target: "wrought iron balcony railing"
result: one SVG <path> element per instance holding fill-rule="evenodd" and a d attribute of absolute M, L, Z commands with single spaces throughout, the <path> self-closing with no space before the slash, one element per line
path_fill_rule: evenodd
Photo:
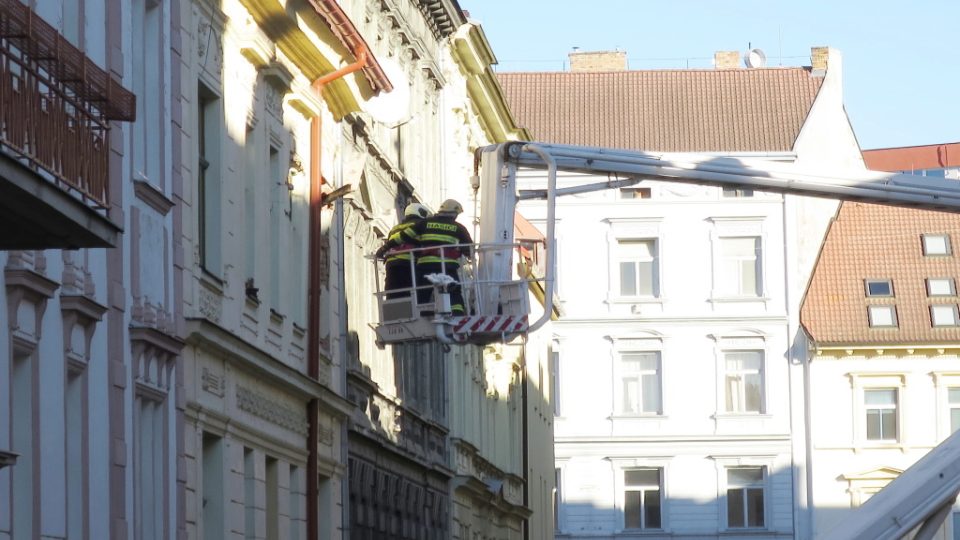
<path fill-rule="evenodd" d="M 135 117 L 135 97 L 52 27 L 18 0 L 0 0 L 0 149 L 30 167 L 40 175 L 59 186 L 78 195 L 89 205 L 104 208 L 108 202 L 108 133 L 111 120 L 133 121 Z"/>

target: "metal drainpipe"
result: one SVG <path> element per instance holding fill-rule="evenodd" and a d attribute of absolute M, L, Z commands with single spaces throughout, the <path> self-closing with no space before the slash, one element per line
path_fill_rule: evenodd
<path fill-rule="evenodd" d="M 321 210 L 322 198 L 321 187 L 323 180 L 320 170 L 322 127 L 321 117 L 318 115 L 311 120 L 310 193 L 308 264 L 308 295 L 309 299 L 307 368 L 309 378 L 319 380 L 319 351 L 320 305 L 319 298 L 321 286 L 320 266 Z M 319 413 L 319 399 L 311 399 L 307 408 L 308 432 L 307 439 L 308 451 L 307 474 L 308 478 L 306 498 L 307 506 L 307 540 L 319 540 L 319 517 L 318 513 L 319 493 L 318 449 Z M 363 68 L 368 65 L 368 52 L 362 48 L 356 55 L 357 61 L 319 78 L 312 85 L 317 97 L 321 96 L 324 85 Z M 346 488 L 342 490 L 347 496 L 342 499 L 343 516 L 345 521 L 348 517 L 348 482 L 341 482 Z M 345 437 L 346 433 L 344 426 L 341 453 L 343 460 L 347 458 Z M 342 387 L 342 397 L 346 396 L 345 378 Z M 338 244 L 342 256 L 342 239 Z M 345 377 L 345 365 L 341 367 Z M 342 209 L 342 204 L 337 207 Z"/>

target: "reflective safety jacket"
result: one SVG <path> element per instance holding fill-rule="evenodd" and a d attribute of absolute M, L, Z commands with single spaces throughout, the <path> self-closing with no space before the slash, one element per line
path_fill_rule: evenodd
<path fill-rule="evenodd" d="M 459 256 L 469 256 L 472 250 L 471 246 L 473 242 L 470 234 L 464 226 L 455 220 L 455 216 L 447 215 L 434 215 L 415 224 L 413 229 L 416 234 L 416 244 L 421 248 L 435 248 L 418 251 L 417 264 L 442 263 L 449 265 L 458 265 Z M 468 244 L 460 246 L 452 247 L 458 244 Z"/>
<path fill-rule="evenodd" d="M 413 255 L 409 250 L 416 248 L 416 234 L 413 229 L 414 227 L 421 219 L 417 217 L 408 217 L 407 219 L 393 227 L 389 232 L 384 246 L 380 249 L 386 249 L 386 263 L 398 261 L 409 261 Z"/>

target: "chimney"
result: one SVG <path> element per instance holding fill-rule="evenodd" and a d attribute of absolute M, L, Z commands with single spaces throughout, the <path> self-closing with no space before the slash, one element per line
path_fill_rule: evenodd
<path fill-rule="evenodd" d="M 828 67 L 829 51 L 829 47 L 811 47 L 811 64 L 814 75 L 823 75 L 826 71 Z"/>
<path fill-rule="evenodd" d="M 740 57 L 740 53 L 737 51 L 717 51 L 714 55 L 714 65 L 715 69 L 735 69 L 739 67 Z"/>
<path fill-rule="evenodd" d="M 591 72 L 614 71 L 623 71 L 627 70 L 627 59 L 625 51 L 598 51 L 596 52 L 572 52 L 568 54 L 568 58 L 571 72 Z"/>

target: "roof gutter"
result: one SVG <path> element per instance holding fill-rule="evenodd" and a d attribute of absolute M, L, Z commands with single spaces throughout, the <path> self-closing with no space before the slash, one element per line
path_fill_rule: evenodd
<path fill-rule="evenodd" d="M 322 84 L 326 84 L 345 75 L 362 69 L 364 74 L 375 94 L 392 91 L 393 87 L 387 76 L 375 58 L 369 54 L 369 48 L 362 36 L 347 15 L 335 0 L 308 0 L 308 2 L 326 23 L 334 34 L 350 51 L 358 61 L 321 78 L 321 80 L 331 78 Z M 350 71 L 340 72 L 351 67 Z"/>

